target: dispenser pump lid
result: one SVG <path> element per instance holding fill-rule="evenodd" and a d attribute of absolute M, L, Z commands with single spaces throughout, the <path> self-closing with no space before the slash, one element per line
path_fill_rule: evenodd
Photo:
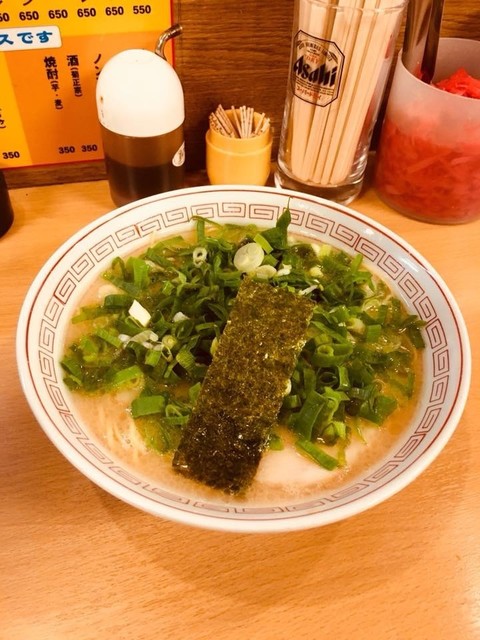
<path fill-rule="evenodd" d="M 182 125 L 185 117 L 183 90 L 179 78 L 170 64 L 162 57 L 151 51 L 140 49 L 131 49 L 120 52 L 107 61 L 100 74 L 97 82 L 96 97 L 99 121 L 106 128 L 112 132 L 131 137 L 145 137 L 162 135 L 170 132 Z"/>

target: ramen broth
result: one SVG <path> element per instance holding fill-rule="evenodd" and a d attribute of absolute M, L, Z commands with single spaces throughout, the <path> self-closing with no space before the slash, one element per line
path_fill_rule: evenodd
<path fill-rule="evenodd" d="M 289 428 L 280 425 L 276 432 L 283 439 L 284 447 L 280 450 L 268 449 L 264 452 L 256 476 L 247 493 L 248 503 L 260 505 L 280 500 L 299 500 L 311 497 L 323 490 L 341 486 L 376 463 L 389 452 L 415 412 L 419 389 L 421 385 L 422 361 L 421 352 L 415 351 L 413 367 L 416 381 L 415 390 L 412 397 L 406 398 L 381 426 L 371 426 L 363 420 L 362 429 L 364 442 L 354 435 L 347 449 L 347 465 L 333 470 L 326 470 L 296 450 L 294 443 L 295 437 Z M 132 401 L 142 391 L 139 387 L 110 393 L 96 394 L 72 393 L 72 401 L 90 431 L 104 447 L 117 457 L 135 474 L 170 491 L 220 502 L 243 501 L 245 497 L 231 496 L 186 478 L 175 472 L 172 467 L 173 452 L 164 454 L 148 448 L 138 430 L 130 410 Z M 117 288 L 99 278 L 81 301 L 81 306 L 100 304 L 106 295 L 117 292 Z M 70 324 L 66 335 L 65 346 L 69 345 L 89 331 L 90 321 L 77 324 Z M 295 235 L 295 241 L 306 242 L 312 241 Z M 189 241 L 193 239 L 193 235 L 184 237 Z"/>
<path fill-rule="evenodd" d="M 278 451 L 268 450 L 264 453 L 255 478 L 248 491 L 248 502 L 259 505 L 279 500 L 297 500 L 307 498 L 323 490 L 340 486 L 360 474 L 387 454 L 404 428 L 409 422 L 415 407 L 415 401 L 411 401 L 406 407 L 398 409 L 381 428 L 371 427 L 364 428 L 365 444 L 353 439 L 348 449 L 348 467 L 329 471 L 320 467 L 296 451 L 293 445 L 293 437 L 286 428 L 278 430 L 285 442 L 285 449 Z M 131 402 L 137 393 L 128 392 L 91 397 L 78 394 L 74 395 L 74 404 L 90 430 L 102 445 L 125 463 L 134 473 L 163 488 L 186 495 L 193 495 L 206 499 L 221 501 L 243 500 L 232 496 L 226 496 L 220 492 L 187 479 L 174 472 L 171 464 L 172 454 L 160 454 L 153 450 L 148 450 L 129 412 Z"/>

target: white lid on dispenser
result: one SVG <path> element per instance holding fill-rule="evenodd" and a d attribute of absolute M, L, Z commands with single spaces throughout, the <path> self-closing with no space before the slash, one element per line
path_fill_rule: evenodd
<path fill-rule="evenodd" d="M 112 57 L 104 66 L 97 81 L 96 96 L 99 121 L 107 129 L 118 134 L 135 137 L 145 137 L 162 135 L 174 130 L 182 124 L 185 118 L 183 90 L 177 74 L 167 61 L 153 52 L 141 49 L 130 49 L 119 53 Z"/>

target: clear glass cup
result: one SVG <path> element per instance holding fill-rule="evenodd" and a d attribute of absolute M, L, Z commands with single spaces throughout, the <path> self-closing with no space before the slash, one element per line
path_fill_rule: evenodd
<path fill-rule="evenodd" d="M 421 81 L 407 70 L 399 56 L 393 80 L 381 133 L 376 161 L 374 182 L 377 193 L 385 203 L 407 216 L 433 223 L 458 224 L 480 219 L 480 99 L 453 94 Z M 461 38 L 440 39 L 433 83 L 448 77 L 462 67 L 473 77 L 480 78 L 480 42 Z"/>
<path fill-rule="evenodd" d="M 310 193 L 347 205 L 360 193 L 366 167 L 371 139 L 390 69 L 401 19 L 406 4 L 405 0 L 383 0 L 384 8 L 376 8 L 376 0 L 366 0 L 360 4 L 359 0 L 342 0 L 335 6 L 323 0 L 296 0 L 295 5 L 289 74 L 275 181 L 277 186 Z"/>

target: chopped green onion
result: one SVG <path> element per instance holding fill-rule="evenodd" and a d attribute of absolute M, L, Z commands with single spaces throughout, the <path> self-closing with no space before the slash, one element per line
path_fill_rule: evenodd
<path fill-rule="evenodd" d="M 189 389 L 189 399 L 192 405 L 194 405 L 196 401 L 201 388 L 201 384 L 202 383 L 198 382 L 196 384 L 192 385 Z"/>
<path fill-rule="evenodd" d="M 270 254 L 273 250 L 273 248 L 265 237 L 260 233 L 259 233 L 254 236 L 254 242 L 255 242 L 260 245 L 265 254 Z"/>
<path fill-rule="evenodd" d="M 365 330 L 365 334 L 364 334 L 366 342 L 374 342 L 378 340 L 382 333 L 382 326 L 379 324 L 372 324 L 366 326 Z"/>
<path fill-rule="evenodd" d="M 278 219 L 275 227 L 261 232 L 261 234 L 273 249 L 287 249 L 288 245 L 288 227 L 291 221 L 291 216 L 289 208 L 287 207 Z"/>
<path fill-rule="evenodd" d="M 202 247 L 197 247 L 193 250 L 193 254 L 192 254 L 194 266 L 198 267 L 205 263 L 207 259 L 207 252 L 206 248 Z"/>
<path fill-rule="evenodd" d="M 308 440 L 304 439 L 301 439 L 296 441 L 295 445 L 298 450 L 306 455 L 322 467 L 328 470 L 332 470 L 339 466 L 338 460 L 324 451 L 319 447 Z"/>
<path fill-rule="evenodd" d="M 266 265 L 272 266 L 272 267 L 276 268 L 278 263 L 278 262 L 277 258 L 273 255 L 269 254 L 265 254 L 263 261 L 261 266 Z"/>
<path fill-rule="evenodd" d="M 123 294 L 110 294 L 105 297 L 103 304 L 103 308 L 114 309 L 126 309 L 132 304 L 133 300 L 130 296 Z"/>
<path fill-rule="evenodd" d="M 284 443 L 281 437 L 277 434 L 273 432 L 270 435 L 268 443 L 268 448 L 271 450 L 275 451 L 279 451 L 284 449 Z"/>
<path fill-rule="evenodd" d="M 134 300 L 128 311 L 130 316 L 134 319 L 141 325 L 146 327 L 150 323 L 151 316 L 147 309 L 146 309 L 136 300 Z"/>
<path fill-rule="evenodd" d="M 131 409 L 132 417 L 137 418 L 141 416 L 149 415 L 163 412 L 165 408 L 166 402 L 164 396 L 139 396 L 131 402 Z"/>
<path fill-rule="evenodd" d="M 282 406 L 285 409 L 289 410 L 298 408 L 302 405 L 301 400 L 300 395 L 297 394 L 293 395 L 289 395 L 284 398 Z"/>
<path fill-rule="evenodd" d="M 136 382 L 143 377 L 143 372 L 139 365 L 134 365 L 125 369 L 115 372 L 111 381 L 112 386 L 120 386 L 127 383 L 132 382 Z"/>
<path fill-rule="evenodd" d="M 383 395 L 378 395 L 371 401 L 364 402 L 361 407 L 358 415 L 380 426 L 390 414 L 397 408 L 398 404 L 397 400 L 395 398 Z"/>
<path fill-rule="evenodd" d="M 262 247 L 257 242 L 251 242 L 241 246 L 236 252 L 233 261 L 235 268 L 241 273 L 249 273 L 255 271 L 262 264 L 265 253 Z"/>
<path fill-rule="evenodd" d="M 133 273 L 133 281 L 136 286 L 140 289 L 144 289 L 147 287 L 149 279 L 148 277 L 150 269 L 149 265 L 141 258 L 134 257 L 130 257 L 127 261 L 126 266 L 127 266 L 127 270 L 131 270 Z"/>
<path fill-rule="evenodd" d="M 254 272 L 255 277 L 263 280 L 267 280 L 273 277 L 277 274 L 277 270 L 273 266 L 266 264 L 261 264 Z"/>
<path fill-rule="evenodd" d="M 100 328 L 96 330 L 95 334 L 99 337 L 104 340 L 108 343 L 117 348 L 122 348 L 123 344 L 120 338 L 111 330 Z"/>
<path fill-rule="evenodd" d="M 306 341 L 281 407 L 281 422 L 297 434 L 303 452 L 333 468 L 344 465 L 351 437 L 362 440 L 362 429 L 368 424 L 379 425 L 415 391 L 415 350 L 425 347 L 422 332 L 425 323 L 416 316 L 408 313 L 387 287 L 364 268 L 362 255 L 351 256 L 327 244 L 316 245 L 303 241 L 297 242 L 287 236 L 292 214 L 287 206 L 272 229 L 260 229 L 253 225 L 225 224 L 195 216 L 196 240 L 189 242 L 178 236 L 156 243 L 138 256 L 114 259 L 104 277 L 121 292 L 106 294 L 101 304 L 82 307 L 72 322 L 86 322 L 84 334 L 68 348 L 61 362 L 65 383 L 71 390 L 107 392 L 124 384 L 139 384 L 138 405 L 134 403 L 137 425 L 148 446 L 162 452 L 174 449 L 183 425 L 188 419 L 245 273 L 253 277 L 271 276 L 272 286 L 289 288 L 311 298 L 316 305 Z M 338 459 L 333 458 L 318 446 L 319 442 L 335 446 Z M 277 438 L 274 434 L 268 446 L 276 448 Z M 159 412 L 152 412 L 156 401 Z"/>
<path fill-rule="evenodd" d="M 80 365 L 76 359 L 72 357 L 65 356 L 61 361 L 61 365 L 67 372 L 73 376 L 80 382 L 82 378 L 83 374 L 82 373 L 82 369 Z"/>
<path fill-rule="evenodd" d="M 313 429 L 320 413 L 325 403 L 324 397 L 314 390 L 310 390 L 302 407 L 296 415 L 292 425 L 296 433 L 300 435 L 305 439 L 309 440 L 312 436 Z"/>
<path fill-rule="evenodd" d="M 146 353 L 145 358 L 145 364 L 152 367 L 156 367 L 162 358 L 162 354 L 160 350 L 149 349 Z"/>

